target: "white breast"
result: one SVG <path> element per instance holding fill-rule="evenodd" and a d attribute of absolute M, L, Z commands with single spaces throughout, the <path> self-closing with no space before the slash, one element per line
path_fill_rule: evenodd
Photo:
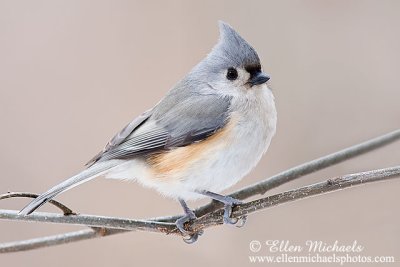
<path fill-rule="evenodd" d="M 238 120 L 231 133 L 231 138 L 228 145 L 223 149 L 214 154 L 209 160 L 211 168 L 204 166 L 204 170 L 198 180 L 202 181 L 201 185 L 195 181 L 191 182 L 200 187 L 204 185 L 204 190 L 208 190 L 214 192 L 219 192 L 230 187 L 239 181 L 252 170 L 259 161 L 268 148 L 276 129 L 277 116 L 272 92 L 265 86 L 265 89 L 255 90 L 249 93 L 246 98 L 237 99 L 232 105 L 233 114 L 232 118 Z"/>

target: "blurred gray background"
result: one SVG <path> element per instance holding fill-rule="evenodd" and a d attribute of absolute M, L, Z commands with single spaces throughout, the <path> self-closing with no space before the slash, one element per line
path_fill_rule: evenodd
<path fill-rule="evenodd" d="M 217 20 L 225 20 L 233 26 L 257 49 L 265 70 L 272 76 L 271 83 L 278 108 L 278 129 L 269 151 L 252 173 L 228 192 L 250 184 L 293 166 L 396 129 L 400 127 L 399 82 L 400 56 L 400 1 L 115 1 L 12 1 L 0 0 L 0 80 L 1 166 L 0 193 L 11 191 L 43 192 L 51 186 L 81 170 L 84 163 L 100 150 L 112 135 L 133 118 L 152 106 L 210 50 L 218 38 Z M 360 255 L 394 256 L 400 261 L 400 216 L 398 211 L 400 180 L 392 180 L 307 199 L 263 211 L 250 216 L 246 228 L 227 227 L 210 228 L 195 245 L 186 245 L 180 238 L 142 232 L 124 234 L 33 251 L 0 256 L 1 266 L 81 266 L 88 263 L 99 266 L 169 265 L 180 266 L 249 266 L 249 241 L 254 240 L 288 240 L 293 243 L 303 243 L 307 240 L 336 241 L 350 245 L 355 239 L 366 248 Z M 96 179 L 56 198 L 80 213 L 136 218 L 142 218 L 182 213 L 178 204 L 136 184 L 103 179 Z M 343 174 L 397 165 L 400 157 L 400 142 L 293 182 L 269 193 L 274 193 Z M 4 221 L 0 221 L 0 242 L 16 240 L 75 230 L 81 227 Z M 20 209 L 28 200 L 1 200 L 0 209 Z M 56 211 L 53 207 L 46 205 L 41 211 Z M 207 202 L 189 203 L 195 207 Z"/>

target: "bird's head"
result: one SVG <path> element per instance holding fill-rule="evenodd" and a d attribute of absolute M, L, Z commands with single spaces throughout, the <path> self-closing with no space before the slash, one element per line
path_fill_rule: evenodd
<path fill-rule="evenodd" d="M 219 21 L 220 36 L 219 41 L 208 55 L 189 73 L 188 77 L 190 80 L 208 84 L 212 89 L 227 95 L 234 95 L 240 92 L 256 89 L 265 84 L 271 78 L 262 71 L 260 60 L 257 53 L 254 48 L 235 31 L 231 26 L 224 22 Z"/>

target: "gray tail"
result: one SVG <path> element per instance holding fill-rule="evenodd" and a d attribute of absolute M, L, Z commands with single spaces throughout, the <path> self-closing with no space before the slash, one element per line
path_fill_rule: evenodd
<path fill-rule="evenodd" d="M 105 173 L 110 169 L 120 164 L 120 162 L 116 161 L 109 161 L 105 162 L 100 162 L 95 164 L 76 175 L 70 178 L 55 186 L 46 192 L 40 195 L 32 201 L 19 212 L 20 215 L 28 215 L 37 209 L 56 196 L 76 186 L 86 182 L 99 176 Z"/>

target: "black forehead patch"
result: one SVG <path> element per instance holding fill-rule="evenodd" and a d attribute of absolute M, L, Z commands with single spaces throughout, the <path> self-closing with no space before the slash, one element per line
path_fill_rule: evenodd
<path fill-rule="evenodd" d="M 246 65 L 245 68 L 246 71 L 250 73 L 257 72 L 261 72 L 261 65 L 259 64 L 249 64 L 251 65 Z"/>
<path fill-rule="evenodd" d="M 249 64 L 251 65 L 247 65 L 244 67 L 247 72 L 252 76 L 256 74 L 261 72 L 261 65 L 259 64 Z"/>

